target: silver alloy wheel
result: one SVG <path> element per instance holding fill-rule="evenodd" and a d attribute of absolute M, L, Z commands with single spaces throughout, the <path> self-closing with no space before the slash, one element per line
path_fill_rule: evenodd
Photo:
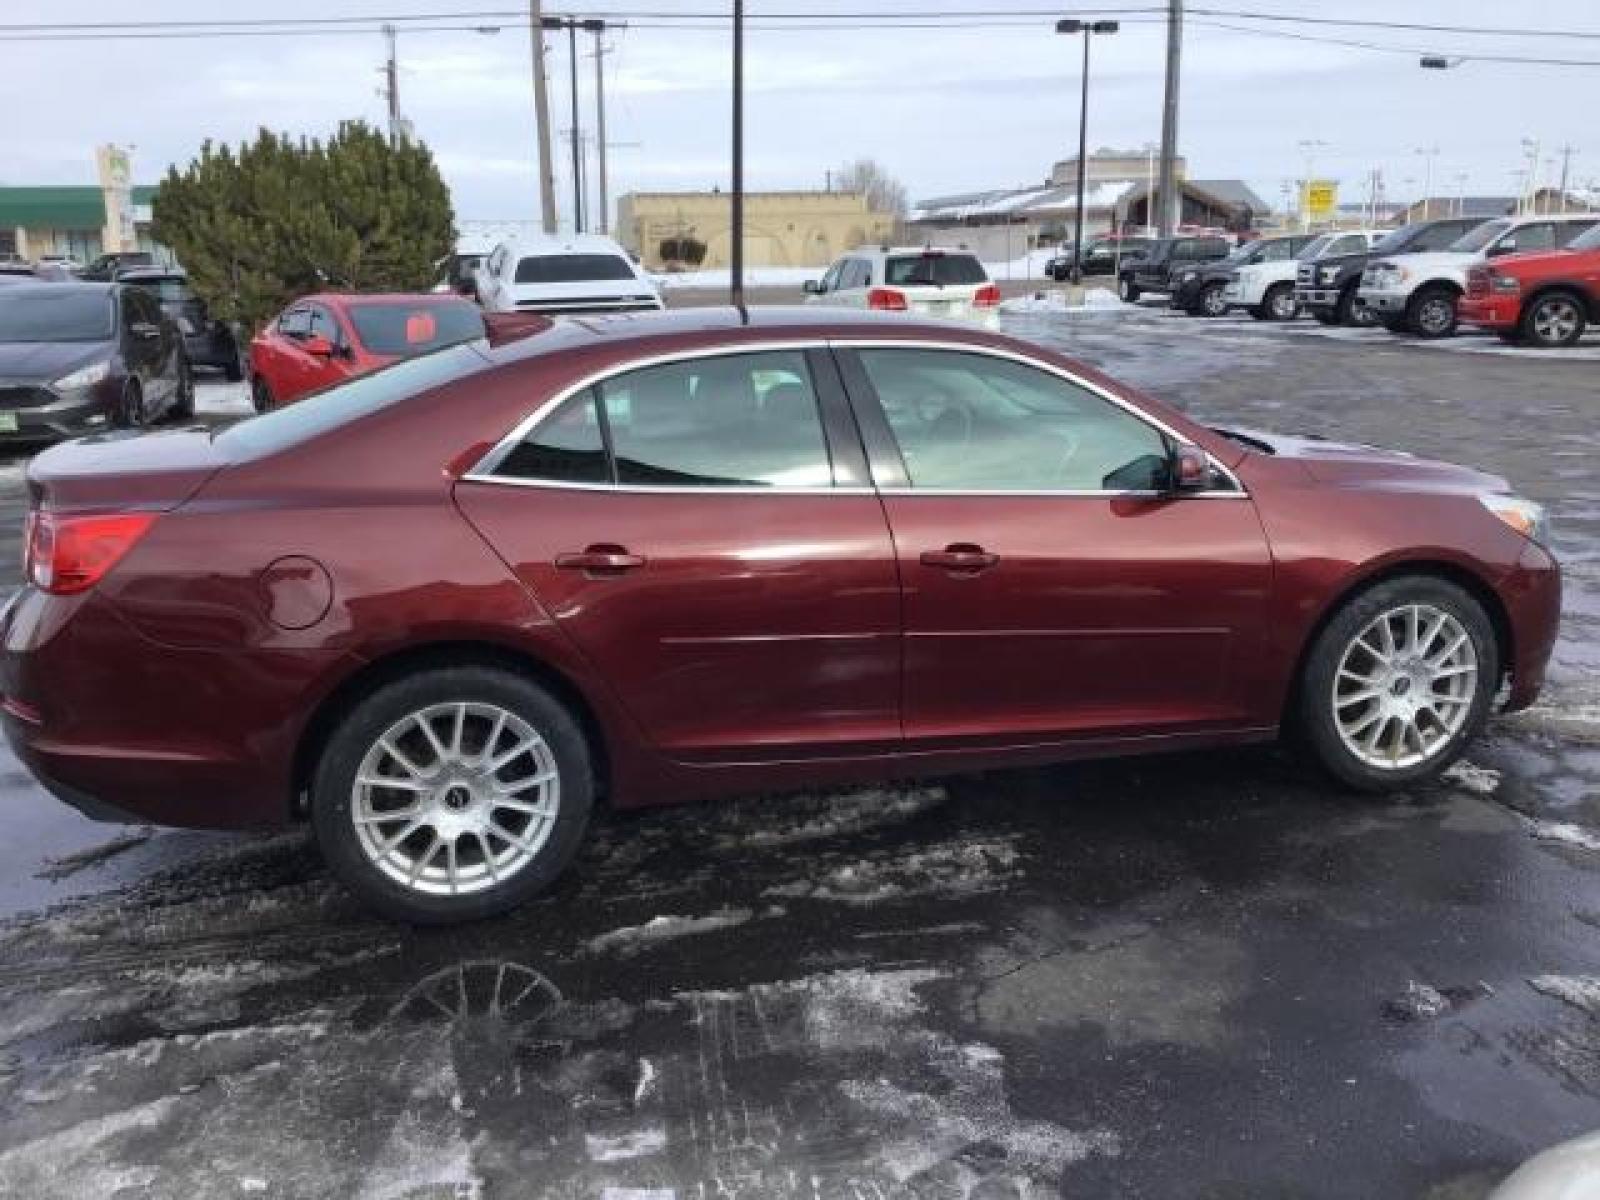
<path fill-rule="evenodd" d="M 1228 307 L 1222 284 L 1211 284 L 1203 291 L 1201 297 L 1201 306 L 1206 315 L 1212 317 L 1219 317 L 1226 314 Z"/>
<path fill-rule="evenodd" d="M 1580 324 L 1581 316 L 1575 302 L 1564 296 L 1555 296 L 1542 301 L 1534 311 L 1532 319 L 1533 331 L 1540 342 L 1549 345 L 1563 344 L 1574 336 Z"/>
<path fill-rule="evenodd" d="M 1267 305 L 1274 321 L 1292 321 L 1300 312 L 1300 302 L 1294 298 L 1294 288 L 1279 287 L 1274 289 Z"/>
<path fill-rule="evenodd" d="M 1426 334 L 1435 335 L 1441 334 L 1449 329 L 1454 317 L 1454 305 L 1445 297 L 1436 297 L 1426 301 L 1419 307 L 1416 318 L 1419 329 Z"/>
<path fill-rule="evenodd" d="M 1477 689 L 1478 659 L 1471 636 L 1456 617 L 1433 605 L 1415 604 L 1394 607 L 1370 621 L 1347 646 L 1334 677 L 1331 700 L 1337 729 L 1344 746 L 1365 765 L 1383 770 L 1399 770 L 1416 766 L 1435 756 L 1467 722 Z"/>
<path fill-rule="evenodd" d="M 433 705 L 400 719 L 375 740 L 360 764 L 353 787 L 351 814 L 362 850 L 374 866 L 407 889 L 430 895 L 460 895 L 480 892 L 503 883 L 537 858 L 551 835 L 560 806 L 559 770 L 549 745 L 530 725 L 511 711 L 490 703 L 459 702 Z"/>

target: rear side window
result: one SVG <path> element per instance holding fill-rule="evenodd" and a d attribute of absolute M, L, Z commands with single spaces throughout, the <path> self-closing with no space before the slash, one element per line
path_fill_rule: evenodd
<path fill-rule="evenodd" d="M 557 482 L 616 482 L 623 485 L 718 487 L 830 487 L 832 472 L 816 396 L 803 353 L 788 351 L 720 356 L 660 365 L 616 375 L 566 402 L 511 451 L 496 470 L 498 474 Z"/>
<path fill-rule="evenodd" d="M 619 256 L 607 254 L 570 254 L 521 257 L 516 265 L 515 282 L 519 284 L 555 284 L 600 281 L 630 281 L 636 278 L 630 263 Z"/>
<path fill-rule="evenodd" d="M 381 410 L 401 400 L 481 370 L 489 365 L 489 360 L 468 345 L 463 344 L 396 363 L 309 396 L 299 402 L 234 424 L 217 434 L 216 442 L 236 458 L 250 458 L 270 454 L 299 444 Z"/>
<path fill-rule="evenodd" d="M 473 340 L 486 334 L 480 310 L 473 305 L 462 303 L 391 304 L 352 304 L 347 310 L 358 340 L 372 353 L 387 355 L 414 355 L 458 342 Z"/>
<path fill-rule="evenodd" d="M 894 256 L 885 260 L 885 284 L 897 286 L 941 284 L 946 285 L 981 284 L 989 280 L 980 262 L 971 254 L 954 254 L 936 253 L 911 256 Z"/>
<path fill-rule="evenodd" d="M 1587 222 L 1564 222 L 1556 225 L 1556 246 L 1561 247 L 1569 247 L 1585 233 L 1589 230 L 1595 228 L 1594 224 Z"/>

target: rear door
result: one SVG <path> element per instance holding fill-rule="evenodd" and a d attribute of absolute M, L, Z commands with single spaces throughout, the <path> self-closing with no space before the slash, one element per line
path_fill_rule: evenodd
<path fill-rule="evenodd" d="M 507 443 L 455 489 L 460 508 L 606 680 L 652 744 L 682 762 L 755 761 L 889 752 L 899 747 L 900 601 L 896 562 L 883 511 L 866 478 L 865 461 L 830 356 L 798 346 L 693 356 L 619 372 L 566 398 L 547 412 L 530 396 L 531 429 Z"/>
<path fill-rule="evenodd" d="M 148 414 L 157 414 L 167 398 L 167 387 L 163 374 L 166 350 L 163 344 L 158 307 L 137 287 L 123 286 L 118 288 L 119 319 L 122 329 L 124 352 L 131 374 L 137 377 L 145 399 L 145 409 Z"/>
<path fill-rule="evenodd" d="M 838 348 L 896 544 L 904 590 L 904 722 L 908 750 L 1115 739 L 1261 725 L 1250 669 L 1264 648 L 1271 563 L 1263 531 L 1249 497 L 1219 469 L 1212 492 L 1174 497 L 1161 494 L 1168 435 L 1097 390 L 1027 360 L 966 349 L 879 345 Z"/>

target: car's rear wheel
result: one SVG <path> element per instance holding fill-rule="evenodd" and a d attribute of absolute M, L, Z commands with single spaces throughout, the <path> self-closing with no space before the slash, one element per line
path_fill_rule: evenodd
<path fill-rule="evenodd" d="M 485 665 L 429 669 L 381 687 L 356 705 L 337 726 L 320 757 L 312 783 L 312 817 L 318 843 L 334 874 L 363 900 L 388 917 L 419 924 L 442 924 L 485 917 L 510 909 L 551 884 L 568 865 L 582 838 L 592 806 L 593 772 L 585 736 L 569 711 L 540 686 L 519 674 Z"/>
<path fill-rule="evenodd" d="M 1120 278 L 1118 286 L 1119 298 L 1126 303 L 1136 303 L 1141 294 L 1140 290 L 1130 279 Z"/>
<path fill-rule="evenodd" d="M 1264 296 L 1261 306 L 1267 319 L 1281 322 L 1293 320 L 1299 314 L 1299 306 L 1292 284 L 1286 282 L 1273 285 Z"/>
<path fill-rule="evenodd" d="M 1492 624 L 1479 602 L 1461 587 L 1436 577 L 1417 575 L 1387 580 L 1355 596 L 1325 626 L 1311 649 L 1299 685 L 1297 711 L 1298 730 L 1323 767 L 1342 782 L 1367 791 L 1403 786 L 1438 772 L 1454 760 L 1486 720 L 1499 676 L 1498 649 Z"/>
<path fill-rule="evenodd" d="M 1376 323 L 1376 314 L 1366 305 L 1358 302 L 1357 290 L 1354 284 L 1345 288 L 1341 294 L 1337 305 L 1336 316 L 1339 324 L 1361 328 L 1370 327 Z"/>
<path fill-rule="evenodd" d="M 270 387 L 260 375 L 251 378 L 251 398 L 255 412 L 259 414 L 270 411 L 274 406 L 273 398 Z"/>
<path fill-rule="evenodd" d="M 1553 292 L 1537 298 L 1526 308 L 1521 321 L 1520 331 L 1524 339 L 1534 345 L 1545 348 L 1561 348 L 1573 346 L 1582 338 L 1586 327 L 1584 307 L 1578 298 L 1567 292 Z"/>
<path fill-rule="evenodd" d="M 1425 339 L 1435 339 L 1450 336 L 1455 332 L 1457 324 L 1457 296 L 1450 288 L 1440 285 L 1430 285 L 1418 290 L 1408 306 L 1408 323 L 1412 331 Z"/>

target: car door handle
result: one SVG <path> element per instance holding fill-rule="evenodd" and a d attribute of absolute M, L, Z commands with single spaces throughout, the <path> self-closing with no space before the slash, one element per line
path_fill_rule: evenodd
<path fill-rule="evenodd" d="M 619 574 L 644 566 L 646 561 L 643 557 L 628 552 L 624 547 L 613 545 L 592 545 L 583 551 L 557 555 L 554 561 L 558 569 L 579 570 L 592 574 Z"/>
<path fill-rule="evenodd" d="M 949 544 L 943 551 L 924 551 L 920 556 L 920 561 L 923 565 L 960 573 L 977 573 L 997 565 L 1000 557 L 985 550 L 980 546 L 966 543 Z"/>

